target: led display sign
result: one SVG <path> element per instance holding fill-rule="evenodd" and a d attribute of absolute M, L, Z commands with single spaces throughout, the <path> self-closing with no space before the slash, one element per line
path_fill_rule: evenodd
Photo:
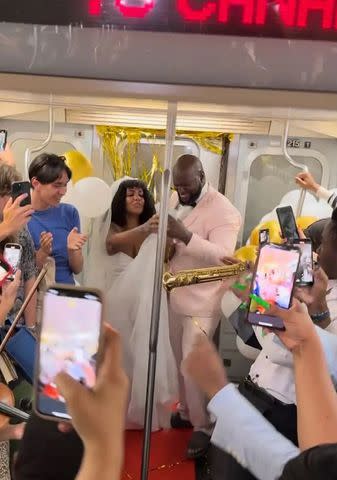
<path fill-rule="evenodd" d="M 177 32 L 228 35 L 310 39 L 315 40 L 337 40 L 337 0 L 174 0 L 30 0 L 2 0 L 1 5 L 0 20 L 8 22 L 53 25 L 72 25 L 94 26 L 111 25 L 117 28 L 124 28 L 134 30 Z"/>

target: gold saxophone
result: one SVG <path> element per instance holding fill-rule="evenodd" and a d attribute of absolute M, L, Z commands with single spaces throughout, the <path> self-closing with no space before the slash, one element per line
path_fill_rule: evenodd
<path fill-rule="evenodd" d="M 173 274 L 169 272 L 164 273 L 163 278 L 163 287 L 169 292 L 175 288 L 197 284 L 209 282 L 219 281 L 225 278 L 239 275 L 239 274 L 249 270 L 249 265 L 245 263 L 241 262 L 240 263 L 225 265 L 217 267 L 199 268 L 200 269 L 183 270 Z"/>

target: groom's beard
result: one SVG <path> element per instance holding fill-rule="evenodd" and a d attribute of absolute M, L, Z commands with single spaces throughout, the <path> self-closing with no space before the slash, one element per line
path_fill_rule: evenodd
<path fill-rule="evenodd" d="M 179 202 L 182 206 L 190 206 L 195 207 L 196 205 L 196 203 L 201 194 L 202 190 L 203 187 L 201 182 L 197 192 L 193 195 L 190 198 L 188 202 L 183 202 L 180 196 L 178 192 Z"/>

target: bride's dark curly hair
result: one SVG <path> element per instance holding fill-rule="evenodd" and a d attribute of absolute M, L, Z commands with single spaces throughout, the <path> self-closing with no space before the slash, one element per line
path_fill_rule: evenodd
<path fill-rule="evenodd" d="M 140 224 L 143 224 L 149 220 L 156 212 L 155 207 L 154 200 L 151 194 L 143 181 L 130 179 L 131 180 L 126 180 L 121 183 L 113 199 L 111 207 L 111 223 L 117 224 L 118 226 L 123 227 L 125 226 L 127 221 L 126 202 L 127 188 L 138 188 L 143 190 L 144 198 L 144 207 L 143 211 L 140 216 Z"/>

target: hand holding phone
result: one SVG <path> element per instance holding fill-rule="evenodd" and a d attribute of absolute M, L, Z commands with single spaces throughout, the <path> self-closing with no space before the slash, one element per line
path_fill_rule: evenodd
<path fill-rule="evenodd" d="M 267 244 L 261 247 L 255 269 L 252 282 L 250 298 L 251 298 L 248 315 L 248 321 L 252 324 L 271 328 L 282 329 L 284 328 L 282 320 L 278 317 L 273 316 L 269 312 L 269 305 L 275 305 L 287 310 L 290 307 L 300 258 L 300 253 L 299 249 L 288 245 L 279 245 Z"/>
<path fill-rule="evenodd" d="M 56 385 L 56 376 L 63 371 L 85 386 L 91 388 L 95 385 L 96 377 L 96 365 L 102 325 L 102 301 L 100 293 L 95 290 L 66 286 L 56 286 L 48 289 L 44 297 L 42 319 L 40 331 L 34 392 L 34 407 L 38 415 L 48 419 L 57 420 L 71 420 L 65 402 Z"/>
<path fill-rule="evenodd" d="M 5 227 L 6 235 L 10 235 L 15 234 L 25 226 L 26 226 L 31 217 L 34 212 L 31 205 L 20 206 L 20 202 L 24 199 L 21 194 L 14 202 L 12 198 L 10 198 L 3 209 L 3 219 L 2 226 Z"/>

